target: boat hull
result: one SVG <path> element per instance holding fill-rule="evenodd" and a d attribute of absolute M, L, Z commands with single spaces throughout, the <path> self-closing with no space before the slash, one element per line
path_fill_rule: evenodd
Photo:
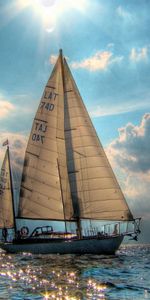
<path fill-rule="evenodd" d="M 1 244 L 1 248 L 6 251 L 10 253 L 14 253 L 27 252 L 35 254 L 58 254 L 56 253 L 63 254 L 115 254 L 115 253 L 118 249 L 123 239 L 123 235 L 118 236 L 102 238 L 93 238 L 78 240 L 79 239 L 73 240 L 56 240 L 38 241 L 33 241 L 33 242 L 29 240 L 27 241 L 23 240 L 22 242 L 8 243 L 4 242 L 6 243 Z"/>

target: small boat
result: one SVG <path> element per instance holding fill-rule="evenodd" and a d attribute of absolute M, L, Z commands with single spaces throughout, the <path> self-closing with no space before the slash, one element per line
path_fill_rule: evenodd
<path fill-rule="evenodd" d="M 10 160 L 9 143 L 7 139 L 3 144 L 3 146 L 7 146 L 7 147 L 2 165 L 0 175 L 0 219 L 1 239 L 3 241 L 7 240 L 9 231 L 13 231 L 16 226 L 15 222 L 14 213 L 14 193 L 12 176 Z"/>
<path fill-rule="evenodd" d="M 18 214 L 14 219 L 17 224 L 26 224 L 23 226 L 17 225 L 15 229 L 15 236 L 12 242 L 5 242 L 0 246 L 8 252 L 16 253 L 21 252 L 41 253 L 80 254 L 88 253 L 97 254 L 114 254 L 119 247 L 125 236 L 130 236 L 136 240 L 140 231 L 139 229 L 140 219 L 134 219 L 100 142 L 79 92 L 68 65 L 61 49 L 58 58 L 45 88 L 34 119 L 25 155 L 20 192 L 20 196 Z M 37 224 L 31 232 L 30 226 L 35 220 Z M 55 225 L 60 223 L 59 230 Z"/>

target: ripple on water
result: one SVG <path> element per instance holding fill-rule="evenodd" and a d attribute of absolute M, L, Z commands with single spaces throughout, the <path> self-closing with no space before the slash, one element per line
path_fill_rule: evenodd
<path fill-rule="evenodd" d="M 33 299 L 39 299 L 76 300 L 85 299 L 89 300 L 104 299 L 102 300 L 111 299 L 119 300 L 124 299 L 135 299 L 137 300 L 150 299 L 150 290 L 149 286 L 150 270 L 147 266 L 150 264 L 150 247 L 146 246 L 139 246 L 135 247 L 125 246 L 118 251 L 116 256 L 81 255 L 39 255 L 25 254 L 10 255 L 0 252 L 0 299 L 22 300 Z"/>

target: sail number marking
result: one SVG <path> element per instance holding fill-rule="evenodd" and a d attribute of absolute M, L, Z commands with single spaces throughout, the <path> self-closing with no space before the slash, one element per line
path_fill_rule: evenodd
<path fill-rule="evenodd" d="M 44 108 L 48 110 L 49 111 L 53 111 L 54 108 L 54 104 L 50 103 L 49 103 L 42 101 L 40 104 L 40 108 L 43 109 Z"/>
<path fill-rule="evenodd" d="M 48 111 L 53 111 L 55 106 L 53 103 L 50 103 L 45 101 L 41 101 L 40 105 L 40 109 L 46 109 Z M 52 100 L 55 101 L 58 94 L 53 91 L 45 91 L 44 94 L 43 98 L 48 100 Z"/>
<path fill-rule="evenodd" d="M 33 133 L 32 136 L 32 140 L 36 142 L 41 142 L 43 144 L 45 136 L 46 135 L 41 134 L 44 133 L 47 131 L 47 125 L 43 124 L 44 123 L 35 122 L 35 130 L 39 132 L 37 133 Z"/>
<path fill-rule="evenodd" d="M 59 94 L 52 91 L 48 92 L 49 91 L 45 91 L 44 96 L 45 99 L 48 99 L 55 100 L 57 95 Z"/>
<path fill-rule="evenodd" d="M 34 133 L 32 136 L 32 140 L 37 142 L 41 142 L 43 144 L 45 136 L 37 134 Z"/>

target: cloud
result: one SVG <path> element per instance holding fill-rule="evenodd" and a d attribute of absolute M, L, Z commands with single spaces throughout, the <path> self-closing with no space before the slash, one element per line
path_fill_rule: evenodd
<path fill-rule="evenodd" d="M 4 99 L 2 100 L 0 95 L 0 118 L 4 118 L 8 117 L 9 114 L 13 111 L 14 111 L 15 108 L 13 104 L 8 101 Z"/>
<path fill-rule="evenodd" d="M 133 18 L 133 15 L 126 10 L 121 6 L 119 6 L 116 11 L 117 11 L 117 13 L 119 16 L 120 17 L 126 20 L 127 18 L 128 22 L 130 19 L 132 22 Z"/>
<path fill-rule="evenodd" d="M 150 192 L 150 113 L 146 113 L 142 118 L 140 124 L 136 125 L 129 123 L 124 127 L 119 129 L 119 136 L 108 146 L 107 150 L 107 155 L 110 161 L 113 168 L 118 175 L 119 180 L 126 198 L 132 211 L 135 216 L 141 216 L 143 220 L 143 224 L 148 221 L 150 227 L 150 202 L 149 198 Z M 142 238 L 146 241 L 150 241 L 149 235 L 144 230 Z"/>
<path fill-rule="evenodd" d="M 122 57 L 113 57 L 113 53 L 109 51 L 99 51 L 95 53 L 96 54 L 88 58 L 83 60 L 80 62 L 74 62 L 71 64 L 72 68 L 78 69 L 79 68 L 87 69 L 91 71 L 104 70 L 106 70 L 109 65 L 113 63 L 117 63 L 121 61 L 124 58 Z"/>
<path fill-rule="evenodd" d="M 148 57 L 148 47 L 144 47 L 139 49 L 132 48 L 130 53 L 130 57 L 129 55 L 131 61 L 136 62 L 142 61 L 146 61 Z"/>
<path fill-rule="evenodd" d="M 128 106 L 124 107 L 121 105 L 115 106 L 117 105 L 110 107 L 112 106 L 106 106 L 102 105 L 102 106 L 99 105 L 97 106 L 93 109 L 94 108 L 90 109 L 89 108 L 89 113 L 91 117 L 95 118 L 99 117 L 112 115 L 116 115 L 128 112 L 130 111 L 130 107 Z"/>
<path fill-rule="evenodd" d="M 97 105 L 93 110 L 93 106 L 92 108 L 89 108 L 89 113 L 91 117 L 95 118 L 105 116 L 123 114 L 129 112 L 136 111 L 139 109 L 147 109 L 145 108 L 149 107 L 149 98 L 148 100 L 144 99 L 145 100 L 141 99 L 138 101 L 134 102 L 130 100 L 131 101 L 124 99 L 126 100 L 119 101 L 122 103 L 117 105 L 116 104 L 112 106 L 110 104 L 109 106 L 105 105 Z M 124 103 L 124 105 L 121 104 Z"/>
<path fill-rule="evenodd" d="M 126 170 L 131 172 L 134 173 L 142 173 L 144 174 L 150 172 L 150 113 L 146 113 L 143 117 L 141 122 L 139 126 L 135 126 L 131 123 L 129 123 L 124 127 L 119 129 L 119 137 L 111 143 L 110 148 L 111 151 L 117 163 L 121 168 L 125 168 Z"/>
<path fill-rule="evenodd" d="M 56 55 L 51 55 L 49 59 L 50 63 L 50 64 L 54 65 L 56 63 L 58 56 Z"/>

